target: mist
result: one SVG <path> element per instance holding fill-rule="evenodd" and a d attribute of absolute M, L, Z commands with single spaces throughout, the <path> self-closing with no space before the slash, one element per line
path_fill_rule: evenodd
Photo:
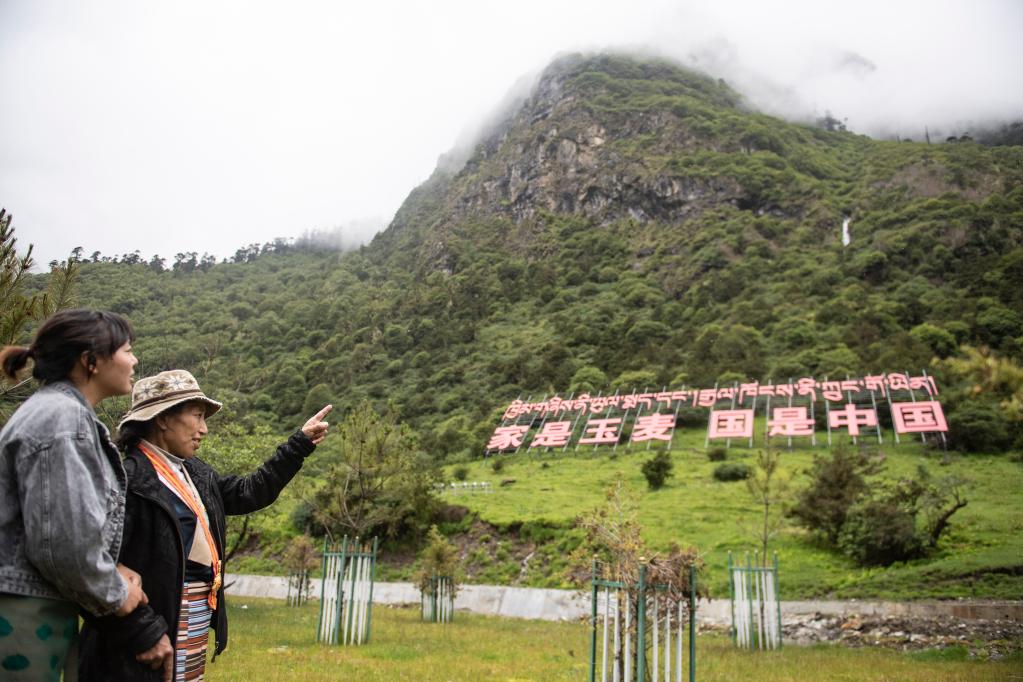
<path fill-rule="evenodd" d="M 380 231 L 387 225 L 382 218 L 366 218 L 352 221 L 345 224 L 322 229 L 318 228 L 303 231 L 294 241 L 294 245 L 299 249 L 336 251 L 342 252 L 353 250 L 367 243 Z"/>
<path fill-rule="evenodd" d="M 760 111 L 805 123 L 829 114 L 856 132 L 882 138 L 942 140 L 1023 120 L 1023 48 L 1023 3 L 1002 0 L 835 4 L 800 0 L 781 4 L 730 0 L 708 3 L 662 0 L 489 3 L 447 0 L 421 5 L 386 0 L 366 6 L 310 0 L 288 4 L 232 1 L 151 4 L 104 0 L 84 4 L 7 0 L 0 7 L 0 204 L 14 214 L 19 245 L 35 244 L 36 262 L 64 259 L 76 245 L 108 254 L 201 252 L 227 258 L 240 246 L 341 228 L 361 244 L 372 235 L 349 226 L 377 215 L 376 227 L 387 224 L 412 189 L 429 177 L 442 158 L 457 165 L 481 134 L 512 106 L 555 55 L 577 51 L 633 51 L 666 57 L 726 81 Z"/>

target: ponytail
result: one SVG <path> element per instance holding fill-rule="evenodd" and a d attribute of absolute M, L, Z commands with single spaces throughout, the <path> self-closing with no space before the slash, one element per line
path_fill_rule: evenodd
<path fill-rule="evenodd" d="M 32 356 L 32 352 L 30 348 L 18 346 L 5 346 L 0 352 L 0 370 L 10 383 L 17 383 L 17 373 L 25 367 L 28 361 Z"/>

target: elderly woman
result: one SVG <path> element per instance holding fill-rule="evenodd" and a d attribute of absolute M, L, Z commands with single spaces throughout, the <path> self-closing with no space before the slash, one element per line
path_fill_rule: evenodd
<path fill-rule="evenodd" d="M 189 372 L 173 369 L 138 381 L 132 393 L 132 407 L 120 423 L 119 444 L 126 450 L 124 465 L 128 481 L 121 562 L 141 575 L 150 602 L 124 618 L 87 618 L 81 634 L 79 673 L 81 680 L 202 680 L 204 675 L 209 627 L 216 631 L 215 656 L 227 645 L 227 620 L 223 594 L 225 514 L 242 515 L 269 506 L 302 466 L 304 460 L 326 436 L 328 425 L 322 420 L 332 407 L 326 406 L 304 424 L 258 470 L 246 476 L 222 476 L 195 455 L 207 432 L 206 419 L 221 408 L 221 404 L 207 397 Z"/>

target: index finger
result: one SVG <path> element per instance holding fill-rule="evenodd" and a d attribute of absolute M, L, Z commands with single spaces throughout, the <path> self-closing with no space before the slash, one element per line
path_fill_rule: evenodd
<path fill-rule="evenodd" d="M 318 421 L 322 421 L 323 417 L 327 415 L 332 409 L 332 405 L 328 404 L 320 410 L 317 414 L 312 417 L 312 419 Z"/>

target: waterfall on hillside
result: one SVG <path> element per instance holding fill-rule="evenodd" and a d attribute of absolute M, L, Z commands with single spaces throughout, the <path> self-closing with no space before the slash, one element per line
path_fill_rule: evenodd
<path fill-rule="evenodd" d="M 843 247 L 848 246 L 851 240 L 849 230 L 850 217 L 846 216 L 843 221 L 842 230 L 842 234 L 841 238 Z"/>

